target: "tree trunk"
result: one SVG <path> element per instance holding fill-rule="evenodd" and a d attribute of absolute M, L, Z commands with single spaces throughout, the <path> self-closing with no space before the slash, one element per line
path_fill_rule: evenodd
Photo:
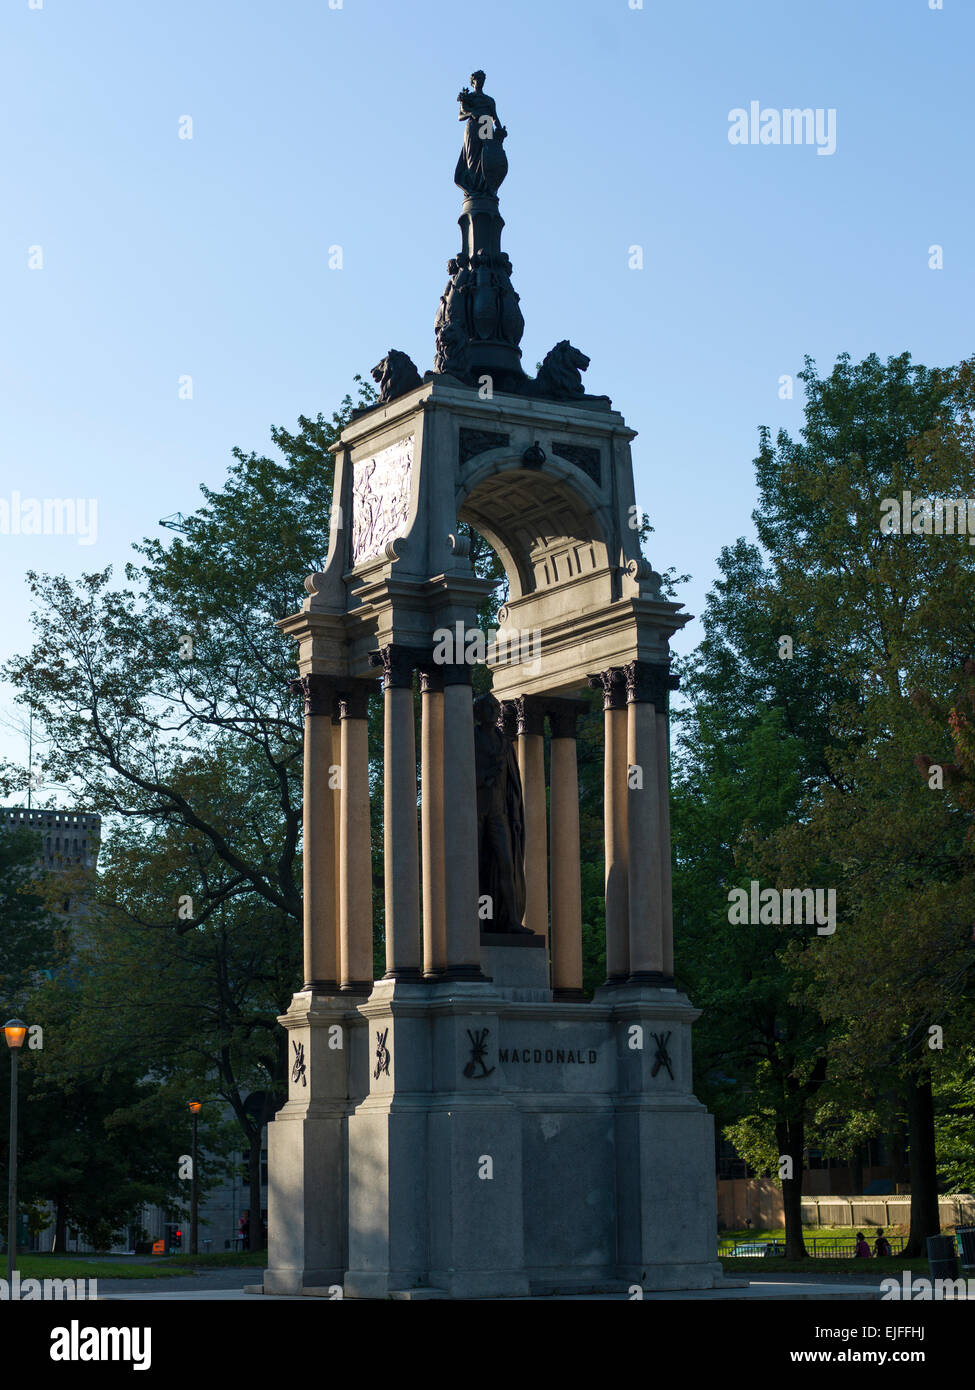
<path fill-rule="evenodd" d="M 899 1116 L 894 1120 L 890 1140 L 890 1161 L 892 1172 L 892 1180 L 895 1186 L 902 1185 L 908 1178 L 908 1166 L 905 1127 Z M 899 1098 L 892 1094 L 892 1101 L 895 1106 Z"/>
<path fill-rule="evenodd" d="M 904 1079 L 906 1108 L 908 1127 L 911 1198 L 909 1240 L 904 1252 L 905 1257 L 922 1257 L 926 1255 L 926 1238 L 940 1233 L 940 1214 L 938 1201 L 933 1098 L 929 1073 L 908 1071 Z"/>
<path fill-rule="evenodd" d="M 52 1248 L 52 1252 L 64 1253 L 66 1244 L 66 1210 L 63 1197 L 58 1197 L 55 1204 L 55 1229 Z"/>
<path fill-rule="evenodd" d="M 259 1251 L 264 1247 L 263 1232 L 261 1190 L 261 1175 L 262 1129 L 259 1125 L 251 1140 L 248 1155 L 249 1198 L 250 1205 L 248 1247 L 252 1251 Z"/>
<path fill-rule="evenodd" d="M 792 1178 L 782 1178 L 783 1201 L 785 1224 L 786 1259 L 795 1260 L 807 1257 L 802 1228 L 802 1187 L 804 1147 L 804 1121 L 793 1119 L 776 1124 L 775 1131 L 780 1157 L 789 1156 L 792 1161 Z"/>
<path fill-rule="evenodd" d="M 864 1146 L 858 1146 L 854 1155 L 852 1167 L 853 1191 L 854 1195 L 862 1195 L 864 1188 Z"/>

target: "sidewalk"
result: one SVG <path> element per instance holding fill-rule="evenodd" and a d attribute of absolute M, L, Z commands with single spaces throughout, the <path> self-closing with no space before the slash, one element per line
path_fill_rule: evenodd
<path fill-rule="evenodd" d="M 99 1298 L 111 1301 L 156 1301 L 191 1300 L 260 1302 L 269 1304 L 287 1301 L 303 1302 L 311 1306 L 334 1300 L 305 1296 L 284 1297 L 245 1293 L 244 1289 L 258 1287 L 255 1282 L 256 1270 L 251 1269 L 224 1269 L 195 1276 L 160 1280 L 99 1280 Z M 647 1293 L 643 1301 L 731 1301 L 736 1300 L 879 1301 L 881 1296 L 879 1282 L 843 1281 L 828 1275 L 784 1275 L 777 1278 L 764 1275 L 750 1280 L 744 1286 L 730 1283 L 721 1289 L 678 1292 Z M 625 1294 L 575 1295 L 560 1299 L 516 1299 L 512 1301 L 629 1301 Z"/>

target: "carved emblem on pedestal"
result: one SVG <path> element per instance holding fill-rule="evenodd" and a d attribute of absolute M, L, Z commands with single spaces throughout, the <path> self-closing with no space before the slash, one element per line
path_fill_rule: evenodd
<path fill-rule="evenodd" d="M 671 1079 L 674 1080 L 674 1075 L 671 1064 L 671 1060 L 668 1050 L 668 1044 L 671 1032 L 661 1034 L 651 1034 L 656 1044 L 655 1061 L 650 1075 L 656 1077 L 661 1068 L 665 1067 Z"/>
<path fill-rule="evenodd" d="M 389 1027 L 377 1035 L 376 1052 L 376 1062 L 373 1077 L 378 1080 L 381 1075 L 389 1076 L 391 1056 L 387 1043 Z"/>
<path fill-rule="evenodd" d="M 490 1075 L 496 1067 L 487 1068 L 485 1059 L 487 1051 L 486 1039 L 489 1033 L 488 1028 L 473 1030 L 466 1030 L 472 1046 L 470 1058 L 463 1069 L 463 1075 L 470 1079 L 480 1079 Z M 479 1067 L 480 1071 L 475 1070 Z"/>

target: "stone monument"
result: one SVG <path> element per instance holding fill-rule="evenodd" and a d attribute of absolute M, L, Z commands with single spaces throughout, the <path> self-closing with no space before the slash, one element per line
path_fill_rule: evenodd
<path fill-rule="evenodd" d="M 690 1030 L 697 1013 L 674 985 L 669 816 L 669 639 L 689 618 L 667 597 L 637 542 L 629 428 L 608 399 L 584 392 L 587 356 L 562 339 L 532 379 L 521 366 L 522 317 L 502 241 L 497 192 L 507 170 L 505 131 L 479 71 L 458 97 L 464 134 L 454 180 L 462 190 L 461 241 L 437 315 L 435 370 L 422 377 L 406 355 L 392 349 L 375 370 L 381 400 L 352 419 L 337 444 L 331 537 L 324 570 L 307 578 L 304 606 L 279 626 L 296 639 L 304 709 L 304 983 L 283 1018 L 293 1065 L 288 1100 L 269 1128 L 269 1294 L 331 1290 L 346 1297 L 452 1298 L 710 1287 L 718 1281 L 712 1119 L 692 1094 Z M 605 735 L 604 815 L 607 979 L 590 1001 L 583 992 L 576 724 L 587 688 L 602 691 Z M 510 589 L 492 656 L 493 696 L 474 702 L 463 640 L 445 658 L 443 635 L 475 630 L 478 606 L 492 586 L 475 575 L 461 522 L 473 525 L 502 557 Z M 367 705 L 373 691 L 383 702 L 384 976 L 373 980 Z M 420 777 L 418 790 L 413 683 L 420 691 Z M 535 635 L 534 660 L 524 661 L 524 633 Z"/>

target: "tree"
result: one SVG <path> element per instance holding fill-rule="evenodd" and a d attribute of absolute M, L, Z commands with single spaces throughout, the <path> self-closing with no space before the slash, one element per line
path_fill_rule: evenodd
<path fill-rule="evenodd" d="M 110 1065 L 94 1066 L 66 1054 L 67 1031 L 60 1028 L 44 1002 L 31 1001 L 30 1018 L 43 1020 L 45 1049 L 26 1053 L 20 1072 L 18 1191 L 21 1207 L 50 1203 L 54 1209 L 56 1250 L 64 1251 L 69 1225 L 97 1248 L 106 1248 L 124 1235 L 144 1204 L 170 1205 L 180 1199 L 179 1158 L 187 1144 L 180 1132 L 179 1099 L 151 1079 L 140 1076 L 128 1058 L 115 1058 Z M 0 1067 L 0 1107 L 9 1105 L 9 1069 Z M 8 1154 L 3 1150 L 0 1178 L 6 1185 Z M 55 985 L 42 989 L 49 1001 Z"/>
<path fill-rule="evenodd" d="M 76 963 L 77 1002 L 69 1025 L 75 1054 L 105 1063 L 122 1045 L 131 1062 L 181 1092 L 183 1106 L 189 1098 L 223 1102 L 234 1114 L 246 1152 L 251 1211 L 261 1210 L 261 1154 L 264 1127 L 287 1095 L 287 1037 L 276 1021 L 289 1005 L 301 963 L 301 937 L 288 916 L 231 896 L 201 920 L 195 919 L 197 884 L 203 884 L 213 899 L 229 871 L 204 837 L 175 823 L 150 838 L 136 825 L 124 826 L 104 849 L 101 881 L 102 910 L 79 947 Z M 234 768 L 225 766 L 212 782 L 213 798 L 228 798 L 230 807 L 208 806 L 207 813 L 216 824 L 234 813 Z M 249 838 L 273 818 L 273 809 L 251 805 L 247 822 L 235 828 L 235 842 L 241 852 L 255 853 Z M 151 924 L 160 902 L 171 903 L 171 929 Z M 261 1225 L 255 1219 L 250 1228 L 252 1248 L 260 1247 Z M 201 788 L 195 788 L 196 805 L 203 807 Z"/>
<path fill-rule="evenodd" d="M 39 880 L 37 835 L 30 828 L 0 828 L 0 919 L 4 923 L 0 938 L 0 997 L 9 1017 L 18 1012 L 35 976 L 54 964 L 57 945 L 57 919 L 50 911 Z"/>
<path fill-rule="evenodd" d="M 729 728 L 721 711 L 704 701 L 685 714 L 673 801 L 673 822 L 676 863 L 675 894 L 679 948 L 676 955 L 679 980 L 704 1011 L 694 1042 L 699 1091 L 748 1162 L 782 1179 L 788 1257 L 802 1258 L 801 1190 L 807 1124 L 826 1076 L 826 1030 L 816 1011 L 794 1004 L 795 976 L 785 954 L 790 943 L 800 950 L 814 949 L 809 927 L 729 923 L 729 890 L 748 886 L 755 873 L 748 834 L 768 835 L 795 809 L 802 780 L 803 745 L 786 731 L 783 709 L 771 706 L 738 730 Z"/>
<path fill-rule="evenodd" d="M 285 462 L 236 451 L 228 482 L 219 493 L 203 487 L 206 504 L 184 522 L 184 534 L 167 547 L 155 539 L 136 547 L 146 563 L 126 568 L 130 588 L 112 591 L 110 570 L 70 583 L 64 578 L 30 574 L 36 641 L 31 654 L 13 659 L 5 670 L 47 737 L 45 767 L 53 780 L 75 789 L 78 801 L 119 822 L 132 821 L 157 830 L 176 824 L 200 837 L 228 872 L 199 891 L 196 922 L 230 900 L 243 897 L 301 922 L 300 873 L 296 872 L 300 831 L 302 712 L 289 686 L 294 673 L 293 643 L 278 632 L 273 621 L 293 611 L 307 573 L 320 569 L 327 544 L 333 460 L 328 448 L 352 413 L 348 396 L 330 422 L 301 418 L 298 434 L 271 430 Z M 247 820 L 249 805 L 275 809 L 273 817 L 250 817 L 254 834 L 245 854 L 232 827 L 214 818 L 212 784 L 218 758 L 236 763 L 240 775 L 231 801 L 237 817 Z M 170 903 L 158 903 L 152 921 L 171 927 Z M 366 403 L 375 395 L 363 385 L 359 397 Z"/>
<path fill-rule="evenodd" d="M 112 588 L 110 570 L 72 582 L 57 576 L 28 575 L 36 602 L 34 649 L 5 668 L 44 738 L 46 779 L 73 789 L 77 803 L 101 812 L 104 825 L 103 871 L 93 886 L 91 939 L 104 954 L 98 963 L 86 952 L 84 987 L 90 999 L 127 965 L 152 960 L 155 970 L 130 996 L 134 1007 L 100 1013 L 107 1049 L 125 1050 L 133 1038 L 153 1037 L 150 1062 L 160 1070 L 186 1062 L 186 1012 L 176 1007 L 171 1030 L 160 1036 L 153 1002 L 178 976 L 194 1006 L 213 1010 L 212 1028 L 200 1029 L 200 1011 L 193 1015 L 198 1057 L 208 1056 L 243 1132 L 258 1210 L 262 1118 L 244 1108 L 248 1088 L 280 1093 L 285 1078 L 284 1036 L 275 1021 L 296 983 L 302 920 L 300 842 L 303 711 L 290 686 L 294 673 L 294 643 L 276 630 L 275 621 L 296 609 L 306 575 L 321 569 L 327 546 L 334 458 L 329 449 L 354 410 L 349 396 L 331 419 L 300 417 L 297 432 L 271 429 L 281 460 L 236 451 L 225 487 L 203 490 L 205 505 L 187 518 L 171 544 L 149 539 L 136 547 L 143 564 L 126 567 L 126 588 Z M 359 380 L 359 405 L 375 401 L 374 390 Z"/>
<path fill-rule="evenodd" d="M 767 848 L 766 867 L 782 881 L 830 882 L 837 888 L 840 927 L 803 966 L 812 982 L 807 996 L 838 1029 L 832 1056 L 867 1071 L 894 1070 L 909 1121 L 912 1198 L 911 1253 L 919 1253 L 938 1224 L 933 1083 L 938 1063 L 927 1046 L 928 1027 L 958 1009 L 970 973 L 971 865 L 965 826 L 919 777 L 915 761 L 933 735 L 910 696 L 918 688 L 934 701 L 953 692 L 961 659 L 975 649 L 975 607 L 970 596 L 975 558 L 964 537 L 946 534 L 934 523 L 934 505 L 909 510 L 906 533 L 884 524 L 905 492 L 927 499 L 975 496 L 972 363 L 944 372 L 914 366 L 906 354 L 882 364 L 874 355 L 855 366 L 843 355 L 828 378 L 820 379 L 810 361 L 801 375 L 807 389 L 806 422 L 801 443 L 781 432 L 774 447 L 765 431 L 758 463 L 760 503 L 755 515 L 761 541 L 770 555 L 774 591 L 797 616 L 794 644 L 824 662 L 831 677 L 850 686 L 850 697 L 834 702 L 830 718 L 829 773 L 795 819 L 778 831 Z"/>

